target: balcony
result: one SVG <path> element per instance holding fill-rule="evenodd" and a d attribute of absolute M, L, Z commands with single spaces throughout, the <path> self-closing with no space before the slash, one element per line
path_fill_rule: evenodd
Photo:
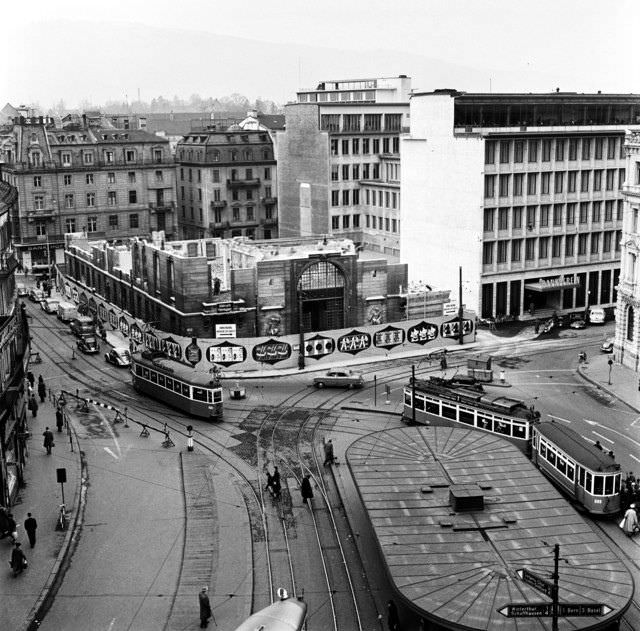
<path fill-rule="evenodd" d="M 263 197 L 261 200 L 264 205 L 275 205 L 277 202 L 277 197 L 273 196 L 269 196 L 271 197 Z"/>
<path fill-rule="evenodd" d="M 152 214 L 159 212 L 171 212 L 175 210 L 175 201 L 166 201 L 161 203 L 155 202 L 149 202 L 149 207 Z"/>
<path fill-rule="evenodd" d="M 276 216 L 271 216 L 273 217 L 265 218 L 260 220 L 261 225 L 265 225 L 267 226 L 272 225 L 276 225 L 278 220 Z"/>
<path fill-rule="evenodd" d="M 259 187 L 261 182 L 260 178 L 253 178 L 251 179 L 247 179 L 237 180 L 227 179 L 227 188 L 237 189 L 246 188 Z"/>
<path fill-rule="evenodd" d="M 38 209 L 34 211 L 27 211 L 26 217 L 28 222 L 32 223 L 37 220 L 38 221 L 43 221 L 41 220 L 49 221 L 53 220 L 56 215 L 58 214 L 58 210 L 54 208 L 48 208 L 46 209 Z M 74 209 L 66 209 L 68 212 Z"/>
<path fill-rule="evenodd" d="M 227 200 L 213 200 L 215 201 L 211 201 L 211 208 L 214 209 L 220 209 L 225 208 L 227 204 Z"/>

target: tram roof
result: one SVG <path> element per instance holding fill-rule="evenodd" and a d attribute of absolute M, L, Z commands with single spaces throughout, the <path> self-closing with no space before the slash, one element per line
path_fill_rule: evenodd
<path fill-rule="evenodd" d="M 566 425 L 552 421 L 545 421 L 535 425 L 538 431 L 584 467 L 595 472 L 612 473 L 620 470 L 620 466 L 608 452 L 597 448 L 594 443 L 588 441 L 575 431 Z"/>
<path fill-rule="evenodd" d="M 219 387 L 219 383 L 212 375 L 194 370 L 193 368 L 182 363 L 168 358 L 166 356 L 147 352 L 146 356 L 141 353 L 135 353 L 131 356 L 133 361 L 172 376 L 173 378 L 182 380 L 196 386 L 204 388 L 212 388 Z"/>
<path fill-rule="evenodd" d="M 551 619 L 503 617 L 497 610 L 510 603 L 539 603 L 551 600 L 520 579 L 515 572 L 524 567 L 549 581 L 553 568 L 553 544 L 559 544 L 562 558 L 569 562 L 559 565 L 559 602 L 589 602 L 609 604 L 613 612 L 598 618 L 559 618 L 559 630 L 603 629 L 624 612 L 633 598 L 633 579 L 622 562 L 550 483 L 514 445 L 499 437 L 474 430 L 435 426 L 399 428 L 365 435 L 347 449 L 347 461 L 373 528 L 388 573 L 400 595 L 426 618 L 450 630 L 539 631 L 551 629 Z M 453 485 L 475 488 L 476 483 L 484 496 L 484 509 L 471 512 L 454 512 L 450 499 Z"/>

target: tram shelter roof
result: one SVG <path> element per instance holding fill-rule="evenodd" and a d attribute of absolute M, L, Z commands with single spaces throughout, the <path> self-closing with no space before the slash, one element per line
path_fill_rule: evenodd
<path fill-rule="evenodd" d="M 633 595 L 633 580 L 626 568 L 589 525 L 516 447 L 502 438 L 474 430 L 435 426 L 398 428 L 370 434 L 354 442 L 347 451 L 347 461 L 370 520 L 389 576 L 402 598 L 421 615 L 449 630 L 551 630 L 552 618 L 507 618 L 498 610 L 511 603 L 549 603 L 551 599 L 519 578 L 517 571 L 525 568 L 550 582 L 553 569 L 553 544 L 560 544 L 559 597 L 561 603 L 603 603 L 612 609 L 601 617 L 559 618 L 559 630 L 604 629 L 627 609 Z M 476 485 L 483 498 L 484 508 L 464 512 L 452 510 L 455 491 L 461 486 Z"/>

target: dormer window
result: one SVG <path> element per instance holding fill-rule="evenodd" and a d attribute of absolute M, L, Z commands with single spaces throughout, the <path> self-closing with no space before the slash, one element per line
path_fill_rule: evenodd
<path fill-rule="evenodd" d="M 41 165 L 42 158 L 41 157 L 41 153 L 37 151 L 36 152 L 32 152 L 30 155 L 31 166 L 36 167 L 40 167 Z"/>

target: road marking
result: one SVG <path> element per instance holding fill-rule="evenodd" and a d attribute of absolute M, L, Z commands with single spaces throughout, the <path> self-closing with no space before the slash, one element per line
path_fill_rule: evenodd
<path fill-rule="evenodd" d="M 640 421 L 640 416 L 639 416 L 631 423 L 630 427 L 634 427 L 636 423 Z"/>
<path fill-rule="evenodd" d="M 600 438 L 612 444 L 615 444 L 614 441 L 600 434 L 594 430 L 591 432 Z"/>
<path fill-rule="evenodd" d="M 104 450 L 115 459 L 117 460 L 120 458 L 108 447 L 104 447 Z"/>
<path fill-rule="evenodd" d="M 636 445 L 640 448 L 640 442 L 633 439 L 627 435 L 614 429 L 609 427 L 603 426 L 595 422 L 584 419 L 588 423 L 599 426 L 606 430 L 618 435 Z"/>
<path fill-rule="evenodd" d="M 119 391 L 118 395 L 129 399 L 133 399 L 133 397 L 124 393 L 120 392 Z"/>
<path fill-rule="evenodd" d="M 575 372 L 575 370 L 573 369 L 541 369 L 537 370 L 517 370 L 518 374 L 527 373 L 531 373 L 552 372 L 559 372 L 557 373 L 566 372 Z"/>
<path fill-rule="evenodd" d="M 598 425 L 598 423 L 594 421 L 591 421 L 585 418 L 583 421 L 591 425 Z"/>
<path fill-rule="evenodd" d="M 571 423 L 571 421 L 567 419 L 565 419 L 561 417 L 549 414 L 548 415 L 549 417 L 556 420 L 562 421 L 567 423 Z"/>
<path fill-rule="evenodd" d="M 593 443 L 592 438 L 584 435 L 581 435 L 585 440 L 591 444 Z"/>
<path fill-rule="evenodd" d="M 639 463 L 640 463 L 640 459 L 633 455 L 634 454 L 629 454 L 631 458 L 635 460 Z"/>

